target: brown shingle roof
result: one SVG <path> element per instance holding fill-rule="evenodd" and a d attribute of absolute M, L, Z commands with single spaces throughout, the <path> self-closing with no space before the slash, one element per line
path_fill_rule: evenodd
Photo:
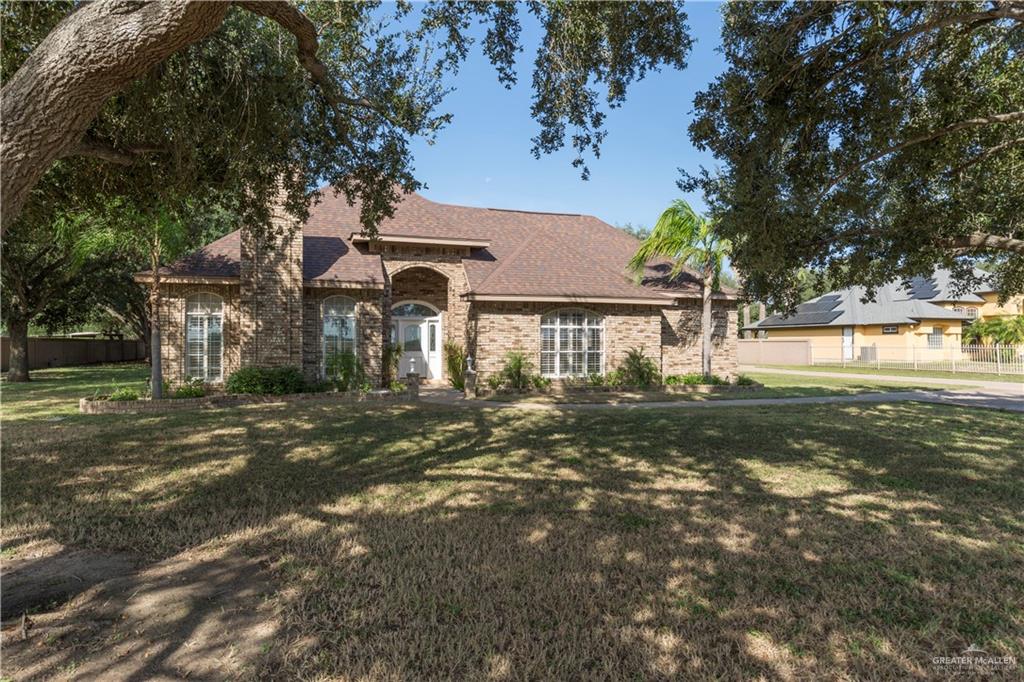
<path fill-rule="evenodd" d="M 486 249 L 476 249 L 463 261 L 472 295 L 593 297 L 643 299 L 667 303 L 666 292 L 674 296 L 700 296 L 700 281 L 688 271 L 668 282 L 666 262 L 651 262 L 640 287 L 625 268 L 639 244 L 638 239 L 591 216 L 466 207 L 434 202 L 416 194 L 408 194 L 396 208 L 394 217 L 385 220 L 378 229 L 384 235 L 471 239 L 490 242 Z M 307 281 L 357 283 L 378 286 L 384 281 L 380 257 L 367 252 L 365 246 L 352 244 L 348 237 L 361 231 L 358 205 L 349 206 L 343 196 L 335 196 L 328 190 L 320 203 L 310 209 L 310 217 L 304 227 L 304 276 Z M 184 277 L 238 277 L 240 247 L 239 232 L 233 232 L 164 269 L 166 273 Z"/>

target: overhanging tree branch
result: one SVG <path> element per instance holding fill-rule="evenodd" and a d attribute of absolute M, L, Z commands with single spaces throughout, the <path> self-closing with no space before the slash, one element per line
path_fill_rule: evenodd
<path fill-rule="evenodd" d="M 953 239 L 949 243 L 955 252 L 959 254 L 983 250 L 1007 251 L 1013 253 L 1024 255 L 1024 240 L 998 235 L 975 233 L 970 235 Z"/>
<path fill-rule="evenodd" d="M 1012 123 L 1024 120 L 1024 111 L 1018 111 L 1001 114 L 994 114 L 961 121 L 911 138 L 899 144 L 890 146 L 861 160 L 845 169 L 842 173 L 830 180 L 822 192 L 823 196 L 858 170 L 889 155 L 918 144 L 940 138 L 961 130 L 987 125 Z"/>
<path fill-rule="evenodd" d="M 75 147 L 69 150 L 61 157 L 76 156 L 85 156 L 97 158 L 119 165 L 129 166 L 136 162 L 142 154 L 164 152 L 163 148 L 152 146 L 137 146 L 126 148 L 118 148 L 111 144 L 91 137 L 86 137 Z"/>

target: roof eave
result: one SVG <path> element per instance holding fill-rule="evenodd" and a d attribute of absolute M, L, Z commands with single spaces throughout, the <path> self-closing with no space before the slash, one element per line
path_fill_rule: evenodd
<path fill-rule="evenodd" d="M 672 305 L 672 297 L 651 298 L 579 295 L 531 295 L 509 294 L 482 294 L 468 293 L 461 296 L 466 300 L 477 302 L 533 302 L 556 303 L 594 303 L 639 305 L 663 307 Z"/>

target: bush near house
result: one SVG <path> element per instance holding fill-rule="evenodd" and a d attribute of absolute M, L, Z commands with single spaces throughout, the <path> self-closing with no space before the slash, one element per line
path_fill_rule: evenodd
<path fill-rule="evenodd" d="M 303 392 L 306 383 L 299 368 L 289 366 L 281 367 L 263 367 L 251 366 L 239 369 L 228 377 L 225 386 L 227 393 L 236 394 L 260 394 L 279 395 Z"/>
<path fill-rule="evenodd" d="M 665 385 L 671 386 L 676 385 L 711 385 L 716 386 L 725 385 L 729 385 L 730 382 L 726 379 L 713 375 L 706 376 L 699 373 L 689 373 L 684 375 L 672 375 L 665 377 Z M 741 385 L 753 385 L 749 383 Z"/>
<path fill-rule="evenodd" d="M 443 346 L 448 377 L 449 381 L 454 388 L 461 391 L 465 389 L 465 381 L 464 377 L 465 373 L 467 355 L 465 349 L 460 345 L 454 342 L 446 341 Z"/>

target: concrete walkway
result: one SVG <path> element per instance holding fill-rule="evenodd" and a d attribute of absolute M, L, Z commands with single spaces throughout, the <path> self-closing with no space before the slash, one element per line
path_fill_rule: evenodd
<path fill-rule="evenodd" d="M 604 403 L 569 403 L 501 402 L 482 400 L 467 400 L 459 392 L 446 389 L 426 389 L 421 392 L 421 401 L 434 404 L 493 409 L 510 409 L 552 411 L 621 410 L 654 409 L 707 409 L 783 405 L 860 403 L 881 403 L 913 401 L 1004 410 L 1024 413 L 1024 397 L 998 392 L 964 390 L 950 391 L 899 391 L 830 396 L 693 401 L 681 400 L 675 401 Z"/>
<path fill-rule="evenodd" d="M 937 377 L 862 373 L 851 373 L 809 369 L 801 370 L 754 366 L 741 366 L 740 371 L 745 372 L 845 379 L 896 382 L 905 382 L 909 381 L 915 384 L 921 384 L 941 386 L 963 386 L 982 390 L 986 392 L 1004 393 L 1024 397 L 1024 376 L 1017 381 L 995 381 L 967 379 L 941 378 Z"/>

